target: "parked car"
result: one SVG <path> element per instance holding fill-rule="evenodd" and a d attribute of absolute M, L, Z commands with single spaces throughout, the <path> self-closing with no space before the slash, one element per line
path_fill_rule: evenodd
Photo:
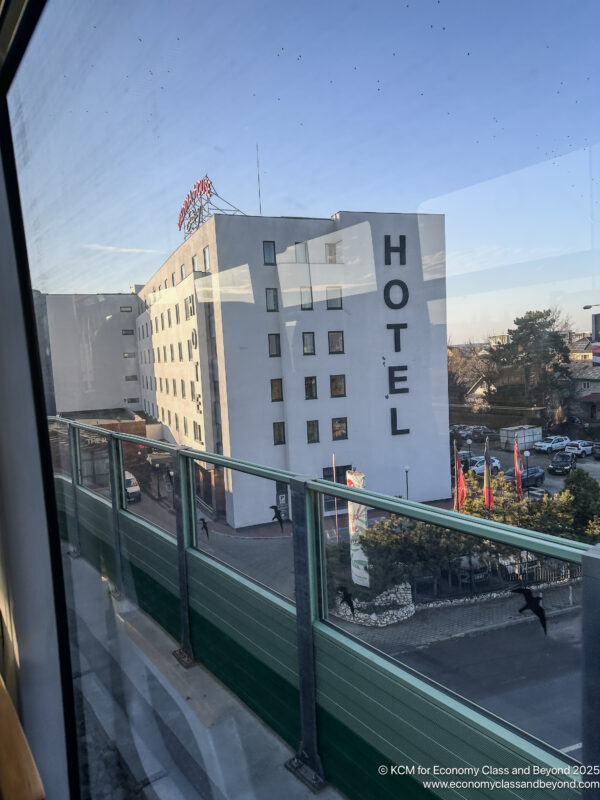
<path fill-rule="evenodd" d="M 540 566 L 540 560 L 532 553 L 524 550 L 519 553 L 506 554 L 498 558 L 500 574 L 506 580 L 534 580 L 537 576 Z"/>
<path fill-rule="evenodd" d="M 533 446 L 533 449 L 540 452 L 548 453 L 563 450 L 570 441 L 570 437 L 560 436 L 546 436 L 543 440 L 535 442 Z"/>
<path fill-rule="evenodd" d="M 477 426 L 473 428 L 472 437 L 473 441 L 478 442 L 484 442 L 487 437 L 490 441 L 495 440 L 499 440 L 500 437 L 498 432 L 485 426 Z"/>
<path fill-rule="evenodd" d="M 480 456 L 472 460 L 470 469 L 477 475 L 483 475 L 485 468 L 485 457 Z M 490 460 L 491 464 L 490 468 L 493 475 L 497 475 L 500 470 L 502 469 L 500 461 L 496 457 L 491 457 Z"/>
<path fill-rule="evenodd" d="M 594 443 L 595 442 L 583 440 L 573 440 L 565 448 L 565 452 L 573 453 L 582 458 L 588 455 L 592 455 Z"/>
<path fill-rule="evenodd" d="M 470 557 L 466 556 L 461 557 L 458 573 L 459 580 L 461 584 L 470 584 L 471 582 L 478 583 L 489 580 L 490 570 L 487 560 L 483 556 L 475 555 Z"/>
<path fill-rule="evenodd" d="M 548 466 L 548 473 L 566 475 L 577 468 L 576 456 L 574 453 L 560 452 L 556 452 Z"/>
<path fill-rule="evenodd" d="M 521 478 L 522 482 L 522 487 L 526 488 L 534 486 L 537 487 L 541 486 L 545 480 L 545 472 L 543 468 L 536 466 L 531 466 L 528 468 L 524 468 Z M 504 472 L 506 480 L 512 483 L 515 483 L 515 469 L 510 469 Z"/>
<path fill-rule="evenodd" d="M 470 469 L 472 463 L 482 457 L 476 455 L 472 453 L 470 454 L 468 450 L 459 450 L 458 453 L 462 467 L 464 472 Z M 452 457 L 451 467 L 452 473 L 454 473 L 455 467 L 454 459 Z"/>
<path fill-rule="evenodd" d="M 125 478 L 125 489 L 128 503 L 133 503 L 141 501 L 141 491 L 137 480 L 132 473 L 126 470 L 124 474 Z"/>

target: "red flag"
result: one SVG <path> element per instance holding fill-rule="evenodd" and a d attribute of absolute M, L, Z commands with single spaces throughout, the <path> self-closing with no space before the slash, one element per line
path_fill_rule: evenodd
<path fill-rule="evenodd" d="M 515 487 L 518 499 L 521 500 L 523 496 L 522 475 L 524 471 L 522 459 L 516 436 L 515 434 L 514 445 L 514 461 L 515 483 Z"/>
<path fill-rule="evenodd" d="M 486 437 L 484 453 L 485 464 L 484 469 L 484 495 L 486 508 L 491 509 L 493 508 L 493 494 L 491 484 L 491 459 L 489 453 L 489 442 L 487 437 Z"/>
<path fill-rule="evenodd" d="M 454 510 L 459 512 L 467 496 L 467 490 L 462 466 L 455 442 L 454 443 L 455 473 L 455 487 Z"/>

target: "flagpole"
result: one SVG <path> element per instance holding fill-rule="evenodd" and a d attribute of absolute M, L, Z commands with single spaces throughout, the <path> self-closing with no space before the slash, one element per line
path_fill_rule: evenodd
<path fill-rule="evenodd" d="M 337 496 L 334 496 L 335 516 L 336 538 L 336 543 L 339 543 L 338 513 L 338 505 Z M 336 473 L 335 455 L 333 452 L 332 455 L 333 477 L 333 482 L 337 484 Z"/>

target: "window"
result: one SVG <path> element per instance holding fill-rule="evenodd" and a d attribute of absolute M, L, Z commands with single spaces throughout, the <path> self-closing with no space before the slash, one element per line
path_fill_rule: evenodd
<path fill-rule="evenodd" d="M 266 310 L 269 312 L 278 312 L 278 294 L 276 288 L 266 288 Z"/>
<path fill-rule="evenodd" d="M 178 353 L 180 363 L 182 360 L 183 362 L 183 351 L 182 342 L 179 342 L 178 345 Z"/>
<path fill-rule="evenodd" d="M 195 377 L 196 381 L 199 381 L 199 365 L 197 362 L 195 365 Z"/>
<path fill-rule="evenodd" d="M 164 284 L 164 288 L 167 289 L 168 287 L 168 279 L 165 279 Z"/>
<path fill-rule="evenodd" d="M 268 334 L 268 349 L 270 357 L 281 357 L 280 340 L 280 334 Z"/>
<path fill-rule="evenodd" d="M 180 267 L 180 271 L 181 279 L 183 280 L 185 277 L 185 266 L 183 263 Z"/>
<path fill-rule="evenodd" d="M 163 381 L 161 376 L 159 379 L 160 392 L 164 391 L 163 390 Z"/>
<path fill-rule="evenodd" d="M 344 338 L 343 331 L 328 331 L 329 353 L 332 354 L 344 354 Z"/>
<path fill-rule="evenodd" d="M 198 271 L 197 261 L 197 257 L 195 254 L 192 258 L 192 271 Z"/>
<path fill-rule="evenodd" d="M 176 413 L 174 414 L 175 430 L 178 431 L 179 431 L 179 423 L 178 414 Z"/>
<path fill-rule="evenodd" d="M 581 384 L 581 388 L 584 389 L 589 389 L 590 385 L 590 382 L 588 381 L 582 381 Z"/>
<path fill-rule="evenodd" d="M 152 416 L 155 417 L 156 415 L 154 403 L 151 404 L 152 412 Z"/>
<path fill-rule="evenodd" d="M 171 276 L 172 286 L 175 286 L 176 282 L 176 275 L 174 271 Z"/>
<path fill-rule="evenodd" d="M 315 375 L 310 377 L 305 377 L 305 399 L 309 400 L 313 399 L 317 399 L 317 379 Z"/>
<path fill-rule="evenodd" d="M 124 377 L 126 382 L 136 381 L 138 380 L 138 376 L 136 375 L 129 375 Z"/>
<path fill-rule="evenodd" d="M 283 401 L 282 379 L 279 378 L 275 379 L 271 379 L 270 383 L 271 389 L 271 401 L 276 402 Z"/>
<path fill-rule="evenodd" d="M 307 443 L 319 443 L 319 424 L 318 420 L 308 420 L 307 423 Z"/>
<path fill-rule="evenodd" d="M 192 343 L 190 339 L 187 340 L 188 354 L 188 360 L 192 360 L 193 354 L 193 352 Z"/>
<path fill-rule="evenodd" d="M 120 308 L 120 312 L 129 313 L 127 312 L 132 312 L 132 306 L 121 306 Z"/>
<path fill-rule="evenodd" d="M 186 417 L 184 417 L 183 420 L 184 435 L 188 436 L 188 422 Z"/>
<path fill-rule="evenodd" d="M 136 357 L 136 353 L 134 352 L 125 352 L 127 353 L 123 353 L 123 358 L 134 358 Z"/>
<path fill-rule="evenodd" d="M 170 427 L 171 423 L 171 411 L 169 410 L 167 412 L 168 424 Z"/>
<path fill-rule="evenodd" d="M 162 421 L 164 422 L 165 420 L 164 408 L 160 408 L 160 412 Z"/>
<path fill-rule="evenodd" d="M 295 257 L 296 263 L 308 263 L 307 242 L 295 242 Z"/>
<path fill-rule="evenodd" d="M 172 390 L 173 396 L 177 397 L 177 389 L 176 380 L 174 377 L 172 380 Z"/>
<path fill-rule="evenodd" d="M 342 291 L 341 287 L 326 287 L 326 306 L 328 310 L 335 310 L 342 309 Z"/>
<path fill-rule="evenodd" d="M 181 397 L 185 399 L 186 395 L 185 390 L 185 383 L 184 379 L 181 379 Z"/>
<path fill-rule="evenodd" d="M 194 381 L 190 381 L 190 396 L 191 400 L 194 400 L 195 398 L 195 386 Z"/>
<path fill-rule="evenodd" d="M 303 355 L 315 355 L 315 345 L 314 332 L 302 332 L 303 348 Z"/>
<path fill-rule="evenodd" d="M 203 250 L 204 270 L 209 272 L 210 268 L 210 259 L 209 246 L 205 246 Z"/>
<path fill-rule="evenodd" d="M 157 360 L 160 364 L 161 359 L 160 354 L 160 349 L 158 346 L 156 350 L 157 354 Z"/>
<path fill-rule="evenodd" d="M 179 306 L 177 303 L 175 306 L 175 315 L 176 323 L 179 324 L 180 322 L 180 311 Z"/>
<path fill-rule="evenodd" d="M 346 416 L 341 418 L 332 418 L 332 440 L 348 439 L 347 426 L 347 420 Z"/>
<path fill-rule="evenodd" d="M 126 403 L 131 404 L 135 403 L 139 403 L 139 398 L 135 397 L 131 398 L 126 398 Z"/>
<path fill-rule="evenodd" d="M 172 363 L 174 360 L 174 344 L 171 343 L 170 346 L 170 359 Z"/>
<path fill-rule="evenodd" d="M 263 249 L 264 265 L 276 265 L 275 241 L 263 241 Z"/>
<path fill-rule="evenodd" d="M 312 288 L 304 286 L 300 288 L 301 298 L 301 310 L 313 310 L 313 305 Z"/>
<path fill-rule="evenodd" d="M 161 312 L 160 316 L 161 326 L 161 330 L 164 330 L 164 313 Z"/>
<path fill-rule="evenodd" d="M 339 375 L 330 375 L 330 397 L 346 397 L 346 382 L 344 373 Z"/>
<path fill-rule="evenodd" d="M 167 352 L 166 345 L 163 345 L 163 359 L 166 364 L 167 361 Z"/>
<path fill-rule="evenodd" d="M 337 243 L 325 243 L 325 260 L 327 264 L 333 264 L 337 263 Z"/>
<path fill-rule="evenodd" d="M 194 433 L 193 435 L 195 440 L 200 441 L 202 441 L 201 426 L 200 424 L 195 421 L 193 423 L 193 427 Z"/>
<path fill-rule="evenodd" d="M 158 333 L 158 315 L 155 319 L 155 332 Z"/>
<path fill-rule="evenodd" d="M 122 335 L 134 335 L 135 333 L 134 329 L 122 329 Z"/>
<path fill-rule="evenodd" d="M 195 329 L 193 329 L 191 333 L 192 344 L 195 350 L 196 347 L 197 349 L 197 344 L 198 342 L 197 337 L 197 333 Z"/>
<path fill-rule="evenodd" d="M 281 445 L 285 444 L 285 422 L 273 422 L 273 439 L 274 445 Z"/>
<path fill-rule="evenodd" d="M 171 327 L 172 323 L 171 311 L 169 308 L 167 311 L 167 323 L 169 328 Z"/>
<path fill-rule="evenodd" d="M 146 337 L 149 337 L 149 323 L 147 322 L 145 323 L 146 331 Z"/>

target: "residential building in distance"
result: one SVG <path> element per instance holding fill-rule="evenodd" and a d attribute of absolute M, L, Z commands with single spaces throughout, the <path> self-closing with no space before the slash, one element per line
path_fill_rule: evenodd
<path fill-rule="evenodd" d="M 34 292 L 38 335 L 44 378 L 46 409 L 49 414 L 94 411 L 100 409 L 123 409 L 131 411 L 141 410 L 140 383 L 138 373 L 136 330 L 136 319 L 142 309 L 142 304 L 136 294 L 117 293 L 97 294 L 48 294 Z"/>
<path fill-rule="evenodd" d="M 138 293 L 145 308 L 136 321 L 141 408 L 163 423 L 174 442 L 317 477 L 332 478 L 332 455 L 338 466 L 336 478 L 345 482 L 345 470 L 352 467 L 366 474 L 366 486 L 391 495 L 405 495 L 408 482 L 410 499 L 423 501 L 447 498 L 451 492 L 448 464 L 448 426 L 444 216 L 339 212 L 331 218 L 255 217 L 214 213 L 174 252 Z M 281 488 L 240 474 L 226 476 L 222 494 L 213 475 L 213 514 L 223 513 L 234 528 L 270 520 L 270 505 L 282 503 Z M 224 508 L 218 508 L 217 496 L 224 497 Z"/>

